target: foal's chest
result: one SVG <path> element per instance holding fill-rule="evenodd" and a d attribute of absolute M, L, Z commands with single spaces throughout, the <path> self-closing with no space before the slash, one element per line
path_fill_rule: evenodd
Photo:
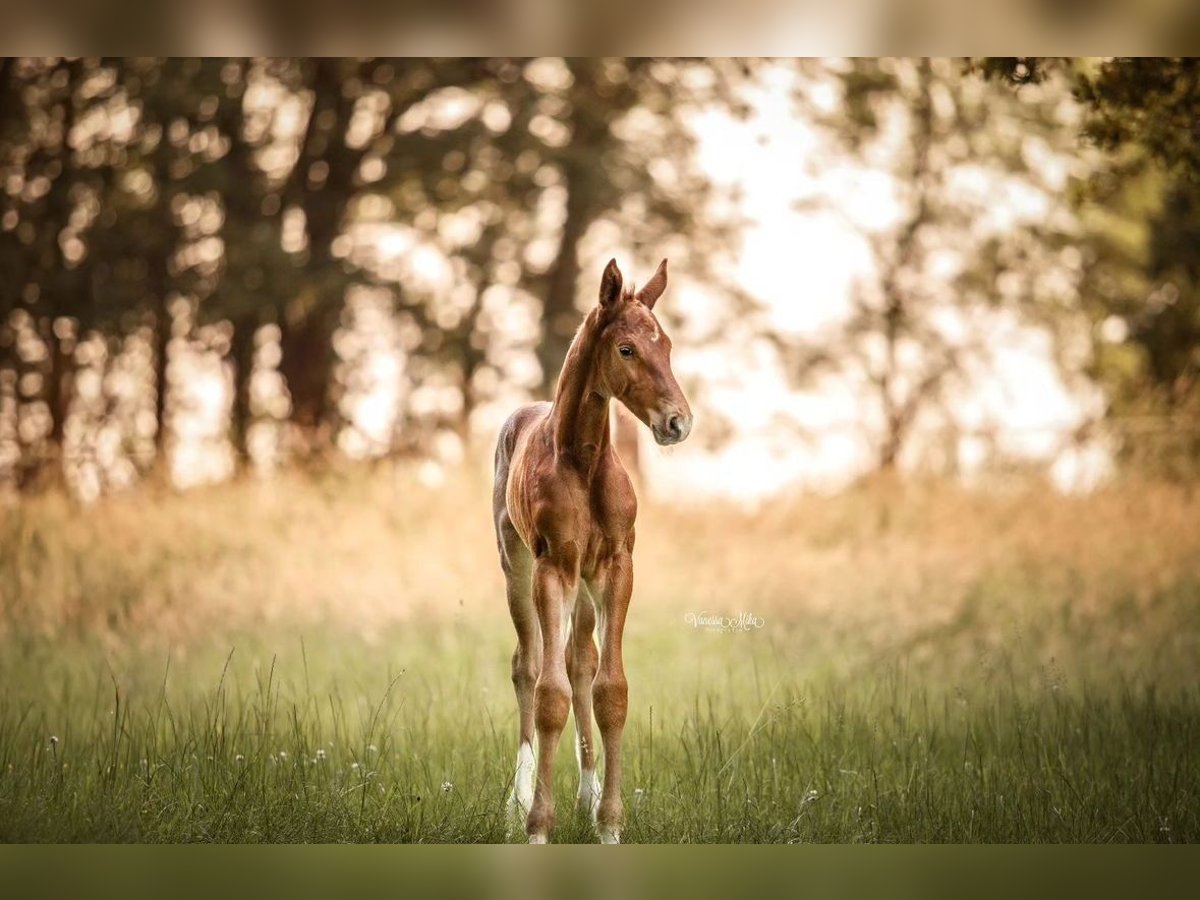
<path fill-rule="evenodd" d="M 585 575 L 595 570 L 602 560 L 631 545 L 637 503 L 630 479 L 614 456 L 609 455 L 588 477 L 573 468 L 549 466 L 535 478 L 529 478 L 527 468 L 515 465 L 509 484 L 510 514 L 530 549 L 538 556 L 540 550 L 554 555 L 577 556 L 580 570 Z"/>

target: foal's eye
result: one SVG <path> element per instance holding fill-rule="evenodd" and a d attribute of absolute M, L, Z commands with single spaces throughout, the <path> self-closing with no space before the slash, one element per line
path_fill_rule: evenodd
<path fill-rule="evenodd" d="M 629 359 L 634 356 L 634 350 L 632 346 L 628 345 L 621 345 L 619 348 L 619 352 L 622 358 Z"/>

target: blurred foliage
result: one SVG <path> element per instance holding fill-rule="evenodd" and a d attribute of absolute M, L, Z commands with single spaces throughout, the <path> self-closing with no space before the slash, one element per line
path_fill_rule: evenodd
<path fill-rule="evenodd" d="M 1107 390 L 1113 416 L 1121 422 L 1122 451 L 1127 461 L 1177 475 L 1195 476 L 1200 454 L 1200 242 L 1200 60 L 1189 58 L 1117 58 L 1102 59 L 990 58 L 975 63 L 986 75 L 1018 84 L 1032 83 L 1062 73 L 1070 79 L 1075 97 L 1086 111 L 1081 131 L 1086 141 L 1106 151 L 1104 162 L 1075 196 L 1086 229 L 1081 244 L 1086 254 L 1084 304 L 1096 324 L 1093 375 Z"/>
<path fill-rule="evenodd" d="M 853 214 L 843 195 L 824 193 L 802 200 L 802 208 L 840 215 L 861 235 L 871 270 L 855 286 L 852 315 L 821 333 L 778 338 L 794 376 L 801 380 L 834 372 L 861 386 L 866 421 L 873 423 L 878 468 L 892 470 L 921 424 L 955 435 L 972 424 L 960 420 L 958 402 L 977 376 L 991 366 L 994 344 L 986 316 L 1006 310 L 1057 333 L 1077 327 L 1071 285 L 1077 277 L 1074 222 L 1063 199 L 1071 172 L 1070 97 L 1060 85 L 1032 86 L 1021 98 L 968 75 L 953 60 L 855 59 L 832 68 L 839 92 L 836 104 L 820 105 L 801 90 L 801 107 L 823 127 L 838 155 L 869 171 L 882 170 L 895 186 L 895 214 L 875 209 Z M 828 76 L 824 63 L 807 71 L 809 79 Z"/>
<path fill-rule="evenodd" d="M 121 355 L 133 348 L 153 362 L 141 390 L 152 398 L 149 420 L 136 409 L 137 433 L 106 436 L 143 470 L 167 456 L 172 432 L 172 355 L 193 344 L 221 354 L 232 379 L 229 434 L 246 462 L 256 421 L 266 416 L 252 376 L 270 368 L 285 391 L 288 447 L 300 452 L 332 446 L 346 429 L 344 401 L 358 375 L 345 363 L 363 350 L 340 345 L 338 336 L 360 312 L 351 301 L 358 291 L 370 291 L 396 332 L 381 337 L 403 351 L 406 383 L 455 395 L 403 413 L 382 441 L 385 453 L 416 447 L 446 428 L 465 434 L 472 410 L 497 399 L 547 395 L 593 285 L 583 272 L 599 257 L 622 252 L 647 269 L 663 256 L 724 302 L 716 315 L 734 319 L 754 305 L 726 264 L 744 222 L 699 165 L 691 116 L 715 109 L 743 117 L 761 65 L 754 61 L 558 57 L 538 59 L 7 58 L 0 61 L 0 469 L 24 486 L 58 478 L 82 395 L 90 390 L 96 419 L 114 416 Z M 828 370 L 856 371 L 879 429 L 878 464 L 892 467 L 919 422 L 933 418 L 959 428 L 952 396 L 988 356 L 987 341 L 966 345 L 945 324 L 1002 309 L 1054 333 L 1067 370 L 1082 368 L 1107 392 L 1110 417 L 1132 460 L 1162 436 L 1177 469 L 1200 457 L 1200 256 L 1200 134 L 1195 127 L 1200 65 L 1195 60 L 1014 57 L 957 61 L 869 60 L 799 65 L 800 78 L 833 78 L 839 95 L 833 106 L 803 102 L 799 111 L 823 127 L 834 160 L 880 167 L 898 187 L 899 215 L 887 225 L 857 222 L 875 273 L 858 284 L 854 316 L 841 333 L 814 340 L 772 333 L 798 378 Z M 992 215 L 1006 198 L 970 196 L 958 176 L 984 169 L 1008 190 L 1040 195 L 1045 212 L 999 228 Z M 436 286 L 419 271 L 425 250 L 442 266 Z M 837 210 L 840 197 L 802 200 Z"/>
<path fill-rule="evenodd" d="M 752 71 L 749 63 L 640 59 L 35 59 L 0 62 L 0 384 L 15 410 L 24 484 L 58 462 L 71 401 L 76 342 L 93 333 L 105 337 L 114 354 L 138 328 L 152 334 L 156 362 L 158 441 L 166 441 L 169 348 L 176 331 L 220 323 L 217 347 L 227 354 L 234 374 L 232 434 L 243 457 L 255 414 L 251 385 L 259 328 L 277 329 L 280 373 L 290 398 L 290 419 L 304 446 L 322 446 L 340 427 L 335 334 L 347 317 L 347 294 L 358 285 L 385 289 L 404 318 L 413 379 L 445 375 L 460 386 L 462 420 L 498 381 L 495 315 L 486 311 L 485 292 L 495 284 L 526 294 L 540 307 L 537 392 L 548 393 L 578 320 L 581 242 L 601 219 L 615 223 L 623 249 L 647 261 L 666 250 L 720 290 L 712 264 L 734 227 L 702 214 L 712 189 L 693 163 L 694 138 L 683 122 L 687 111 L 715 103 L 737 109 L 736 88 Z M 434 246 L 452 261 L 450 301 L 364 252 L 356 229 L 405 229 L 409 247 Z"/>

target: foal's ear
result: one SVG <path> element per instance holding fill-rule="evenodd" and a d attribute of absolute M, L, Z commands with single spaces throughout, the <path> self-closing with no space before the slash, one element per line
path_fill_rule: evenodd
<path fill-rule="evenodd" d="M 613 308 L 621 296 L 623 284 L 623 278 L 614 258 L 609 261 L 603 273 L 599 294 L 599 298 L 601 307 L 607 309 Z"/>
<path fill-rule="evenodd" d="M 637 299 L 647 307 L 652 309 L 658 299 L 664 291 L 667 284 L 667 260 L 663 259 L 655 274 L 651 278 L 636 294 Z"/>

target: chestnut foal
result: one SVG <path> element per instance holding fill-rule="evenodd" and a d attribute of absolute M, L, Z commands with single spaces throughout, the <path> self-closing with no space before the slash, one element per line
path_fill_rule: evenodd
<path fill-rule="evenodd" d="M 529 843 L 545 843 L 554 822 L 553 761 L 570 707 L 574 708 L 580 778 L 578 804 L 590 816 L 603 843 L 618 843 L 623 817 L 620 750 L 627 709 L 627 686 L 622 657 L 622 636 L 631 593 L 636 495 L 610 440 L 609 400 L 618 399 L 651 430 L 659 445 L 683 442 L 692 428 L 691 410 L 670 368 L 671 343 L 651 311 L 667 285 L 666 259 L 640 292 L 626 290 L 614 259 L 604 269 L 597 306 L 590 311 L 571 344 L 559 378 L 553 403 L 530 404 L 512 414 L 502 428 L 495 456 L 494 517 L 508 603 L 519 641 L 511 665 L 520 718 L 519 751 L 509 811 L 524 820 Z M 594 710 L 604 747 L 604 791 L 598 784 L 591 723 Z M 600 652 L 592 638 L 598 624 Z M 536 784 L 533 740 L 537 735 Z"/>

